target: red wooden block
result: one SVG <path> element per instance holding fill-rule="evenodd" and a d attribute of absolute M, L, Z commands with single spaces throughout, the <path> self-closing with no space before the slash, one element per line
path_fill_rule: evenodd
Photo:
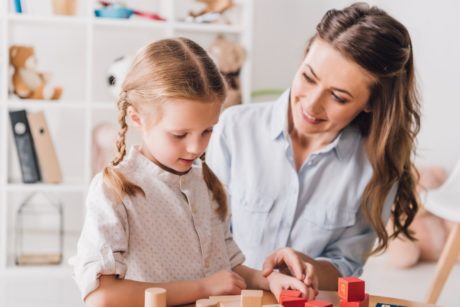
<path fill-rule="evenodd" d="M 285 307 L 305 307 L 305 302 L 306 304 L 307 300 L 308 299 L 299 297 L 280 296 L 280 304 L 281 304 Z"/>
<path fill-rule="evenodd" d="M 343 301 L 348 302 L 359 302 L 365 299 L 365 285 L 364 281 L 358 278 L 354 277 L 346 277 L 338 279 L 338 295 Z"/>
<path fill-rule="evenodd" d="M 369 307 L 369 295 L 367 294 L 365 294 L 365 299 L 359 302 L 349 302 L 341 300 L 340 303 L 340 307 Z"/>
<path fill-rule="evenodd" d="M 306 302 L 304 307 L 333 307 L 333 304 L 329 302 L 326 301 L 314 300 L 313 301 Z"/>
<path fill-rule="evenodd" d="M 291 290 L 285 289 L 281 291 L 280 296 L 281 298 L 281 296 L 294 297 L 301 297 L 301 292 L 297 290 Z"/>

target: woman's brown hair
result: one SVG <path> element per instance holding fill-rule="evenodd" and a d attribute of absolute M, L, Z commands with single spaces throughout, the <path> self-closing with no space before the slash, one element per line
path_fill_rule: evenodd
<path fill-rule="evenodd" d="M 163 102 L 173 99 L 179 99 L 199 101 L 205 103 L 223 103 L 226 96 L 226 86 L 222 77 L 216 66 L 203 48 L 191 40 L 184 38 L 173 38 L 161 40 L 151 43 L 139 50 L 126 76 L 118 102 L 119 113 L 118 118 L 120 128 L 116 145 L 118 153 L 109 166 L 105 167 L 103 174 L 105 187 L 114 195 L 116 201 L 121 203 L 126 195 L 133 196 L 140 194 L 145 196 L 144 191 L 138 186 L 131 182 L 114 168 L 123 160 L 126 153 L 125 137 L 128 127 L 126 123 L 127 108 L 132 105 L 136 110 L 141 111 L 145 109 L 146 105 L 153 104 L 157 107 Z M 221 219 L 225 219 L 227 214 L 227 198 L 222 184 L 208 166 L 203 161 L 203 177 L 207 185 L 218 205 L 216 211 Z M 157 114 L 161 115 L 161 108 L 157 108 Z"/>
<path fill-rule="evenodd" d="M 312 42 L 317 38 L 324 40 L 346 57 L 358 64 L 371 74 L 375 80 L 371 87 L 371 94 L 369 99 L 370 113 L 363 112 L 356 117 L 353 122 L 367 139 L 368 156 L 373 169 L 373 174 L 362 195 L 361 207 L 378 235 L 378 244 L 373 253 L 381 252 L 387 248 L 389 240 L 401 234 L 413 240 L 414 238 L 409 228 L 419 207 L 415 189 L 417 174 L 412 161 L 415 150 L 416 136 L 420 128 L 420 105 L 416 87 L 411 39 L 407 30 L 402 24 L 382 10 L 363 3 L 356 3 L 341 10 L 329 10 L 317 26 L 317 33 L 310 41 L 307 52 Z M 391 214 L 393 222 L 393 232 L 389 237 L 382 219 L 383 207 L 391 189 L 396 183 L 397 189 Z"/>

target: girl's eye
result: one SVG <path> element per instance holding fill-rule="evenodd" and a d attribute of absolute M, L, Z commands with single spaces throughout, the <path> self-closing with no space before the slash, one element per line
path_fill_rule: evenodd
<path fill-rule="evenodd" d="M 340 97 L 333 93 L 330 94 L 332 95 L 334 100 L 341 104 L 344 104 L 348 101 L 345 99 Z"/>
<path fill-rule="evenodd" d="M 305 73 L 303 73 L 303 75 L 305 79 L 308 83 L 314 83 L 314 80 L 311 78 Z"/>
<path fill-rule="evenodd" d="M 186 137 L 187 134 L 172 134 L 173 136 L 174 137 L 178 139 L 182 139 Z"/>

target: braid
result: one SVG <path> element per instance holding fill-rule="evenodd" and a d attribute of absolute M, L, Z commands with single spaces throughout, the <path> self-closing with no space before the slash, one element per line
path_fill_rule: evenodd
<path fill-rule="evenodd" d="M 120 125 L 120 129 L 118 134 L 118 138 L 116 142 L 117 151 L 118 153 L 112 162 L 112 165 L 115 166 L 121 162 L 124 157 L 126 153 L 126 149 L 125 138 L 128 128 L 126 121 L 127 109 L 129 105 L 127 98 L 127 94 L 124 90 L 120 95 L 120 98 L 118 104 L 119 113 L 118 118 L 118 122 Z"/>
<path fill-rule="evenodd" d="M 118 103 L 119 114 L 118 121 L 120 125 L 120 129 L 116 143 L 118 151 L 117 156 L 112 160 L 111 165 L 104 167 L 103 176 L 104 186 L 114 199 L 119 203 L 123 202 L 124 195 L 133 196 L 139 193 L 145 197 L 145 193 L 142 188 L 128 180 L 122 173 L 115 170 L 114 166 L 118 165 L 123 159 L 126 154 L 126 148 L 125 139 L 128 128 L 126 121 L 127 109 L 130 104 L 128 103 L 127 94 L 124 90 L 120 96 Z"/>
<path fill-rule="evenodd" d="M 205 153 L 200 158 L 202 162 L 203 176 L 205 181 L 208 188 L 211 192 L 213 196 L 213 199 L 217 202 L 219 206 L 217 207 L 216 211 L 222 221 L 225 221 L 228 211 L 227 199 L 227 195 L 223 186 L 220 181 L 205 162 Z"/>

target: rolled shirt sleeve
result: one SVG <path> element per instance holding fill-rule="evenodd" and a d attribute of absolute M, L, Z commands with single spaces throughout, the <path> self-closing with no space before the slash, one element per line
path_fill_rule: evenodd
<path fill-rule="evenodd" d="M 90 185 L 86 203 L 86 216 L 81 235 L 78 242 L 77 251 L 77 255 L 71 258 L 69 262 L 73 266 L 74 272 L 73 276 L 80 290 L 83 299 L 99 286 L 99 277 L 102 275 L 116 275 L 120 278 L 124 278 L 127 268 L 124 259 L 125 254 L 128 248 L 128 241 L 129 233 L 126 210 L 122 204 L 116 203 L 110 199 L 104 191 L 102 177 L 101 173 L 93 179 Z"/>

